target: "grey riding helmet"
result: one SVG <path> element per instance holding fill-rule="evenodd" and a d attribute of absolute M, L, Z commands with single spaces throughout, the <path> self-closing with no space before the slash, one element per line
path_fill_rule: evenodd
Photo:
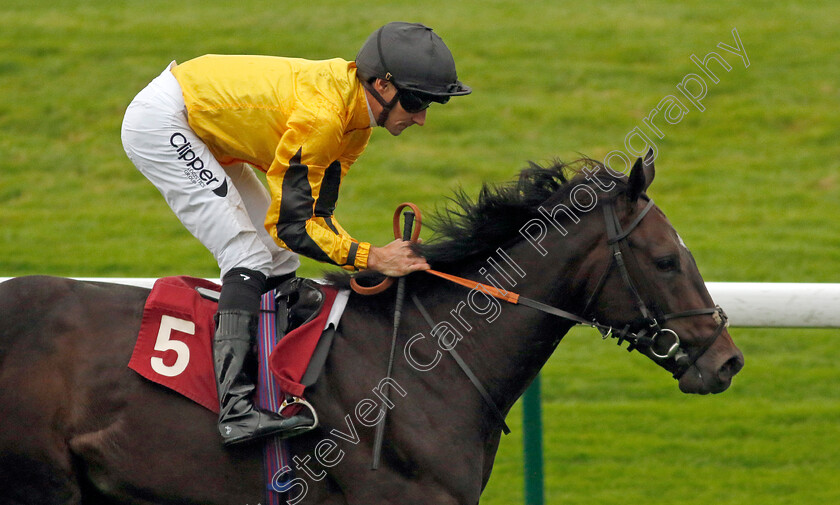
<path fill-rule="evenodd" d="M 399 90 L 407 90 L 427 95 L 430 100 L 440 103 L 446 103 L 450 97 L 470 94 L 472 89 L 458 80 L 453 56 L 443 41 L 431 28 L 419 23 L 393 22 L 385 25 L 370 35 L 361 48 L 356 58 L 356 64 L 361 76 L 367 79 L 379 78 L 392 82 Z"/>

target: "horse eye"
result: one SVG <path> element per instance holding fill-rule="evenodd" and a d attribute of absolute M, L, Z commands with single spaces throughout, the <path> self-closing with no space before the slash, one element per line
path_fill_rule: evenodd
<path fill-rule="evenodd" d="M 675 271 L 679 269 L 679 264 L 678 259 L 674 256 L 669 256 L 664 258 L 660 258 L 654 261 L 654 263 L 657 269 L 663 272 L 668 272 Z"/>

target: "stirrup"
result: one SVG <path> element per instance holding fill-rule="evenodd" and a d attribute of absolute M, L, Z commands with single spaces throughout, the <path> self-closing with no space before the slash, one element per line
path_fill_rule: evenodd
<path fill-rule="evenodd" d="M 319 419 L 316 411 L 310 403 L 304 399 L 296 396 L 291 396 L 283 401 L 277 411 L 277 414 L 282 416 L 282 412 L 287 408 L 293 405 L 301 405 L 306 407 L 312 415 L 313 419 L 313 424 L 305 429 L 309 431 L 319 426 Z"/>

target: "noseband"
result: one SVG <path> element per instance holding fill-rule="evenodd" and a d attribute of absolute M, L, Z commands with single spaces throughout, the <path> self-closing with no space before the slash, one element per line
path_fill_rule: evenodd
<path fill-rule="evenodd" d="M 622 244 L 626 245 L 627 239 L 653 207 L 654 203 L 651 199 L 626 229 L 622 228 L 612 200 L 603 205 L 608 241 L 612 258 L 602 274 L 583 311 L 584 316 L 588 313 L 595 300 L 602 290 L 613 268 L 617 267 L 624 282 L 631 294 L 642 317 L 642 328 L 632 332 L 630 323 L 620 330 L 598 323 L 593 316 L 589 324 L 598 329 L 604 339 L 617 337 L 619 346 L 625 341 L 629 342 L 628 351 L 636 350 L 645 351 L 665 368 L 673 373 L 675 379 L 679 379 L 714 343 L 728 324 L 728 318 L 721 307 L 694 309 L 676 313 L 662 314 L 660 310 L 655 313 L 648 308 L 632 279 L 627 268 L 622 251 Z M 701 315 L 712 315 L 718 325 L 709 344 L 692 359 L 689 354 L 681 345 L 681 340 L 677 332 L 661 325 L 670 320 Z M 632 252 L 628 247 L 627 252 L 632 256 Z"/>

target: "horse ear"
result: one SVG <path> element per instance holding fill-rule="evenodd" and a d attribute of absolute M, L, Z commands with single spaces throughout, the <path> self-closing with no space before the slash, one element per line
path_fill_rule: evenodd
<path fill-rule="evenodd" d="M 644 161 L 638 157 L 630 172 L 627 193 L 628 197 L 633 201 L 637 200 L 639 196 L 647 190 L 651 184 L 655 176 L 654 157 L 654 152 L 651 148 L 646 155 Z"/>
<path fill-rule="evenodd" d="M 645 187 L 645 191 L 649 188 L 654 179 L 655 175 L 655 165 L 654 167 L 655 153 L 651 147 L 646 155 L 643 163 L 643 167 L 644 171 L 646 184 Z"/>

